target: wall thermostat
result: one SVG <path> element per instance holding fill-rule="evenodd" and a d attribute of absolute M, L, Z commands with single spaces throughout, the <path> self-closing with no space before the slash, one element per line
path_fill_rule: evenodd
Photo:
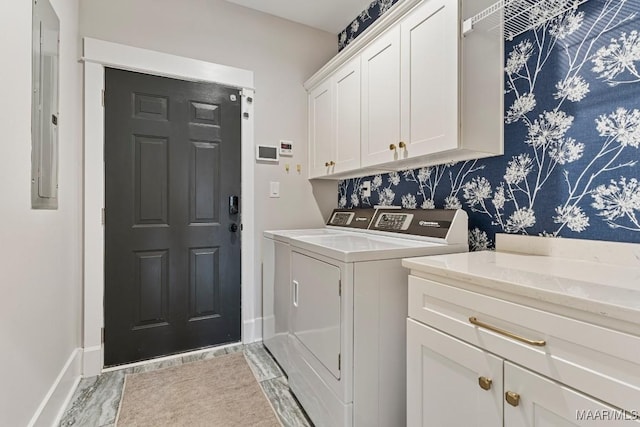
<path fill-rule="evenodd" d="M 258 145 L 256 147 L 256 160 L 261 161 L 270 162 L 274 162 L 274 163 L 279 161 L 279 154 L 278 149 L 280 148 L 276 146 Z"/>
<path fill-rule="evenodd" d="M 280 140 L 279 154 L 282 156 L 293 156 L 293 142 L 291 141 L 284 140 Z"/>

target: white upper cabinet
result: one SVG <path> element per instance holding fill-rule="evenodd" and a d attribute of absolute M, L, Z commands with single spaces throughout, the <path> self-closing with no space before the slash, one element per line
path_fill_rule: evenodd
<path fill-rule="evenodd" d="M 391 144 L 397 145 L 399 141 L 401 120 L 400 105 L 400 28 L 396 27 L 382 35 L 361 53 L 362 69 L 362 140 L 361 144 L 362 166 L 370 166 L 390 161 L 397 160 L 397 151 L 390 148 Z"/>
<path fill-rule="evenodd" d="M 459 136 L 459 53 L 460 38 L 458 30 L 459 16 L 458 0 L 428 0 L 401 22 L 401 85 L 402 89 L 401 106 L 401 139 L 405 144 L 401 158 L 421 156 L 458 148 Z"/>
<path fill-rule="evenodd" d="M 332 172 L 337 173 L 356 169 L 360 167 L 360 151 L 361 131 L 360 127 L 361 111 L 360 99 L 361 95 L 361 69 L 360 58 L 356 57 L 340 69 L 335 75 L 333 84 L 335 92 L 335 162 Z"/>
<path fill-rule="evenodd" d="M 361 83 L 360 57 L 356 57 L 341 68 L 309 93 L 309 138 L 310 178 L 320 177 L 352 170 L 357 170 L 360 166 L 360 129 L 361 109 L 360 105 Z"/>
<path fill-rule="evenodd" d="M 333 106 L 334 93 L 331 81 L 327 81 L 310 92 L 309 97 L 309 159 L 310 177 L 314 177 L 325 175 L 330 172 L 330 161 L 335 157 L 334 119 L 335 110 Z"/>
<path fill-rule="evenodd" d="M 461 21 L 490 6 L 494 0 L 406 0 L 399 3 L 305 83 L 310 95 L 310 178 L 341 178 L 364 175 L 374 172 L 400 170 L 503 154 L 503 41 L 500 27 L 492 31 L 477 29 L 463 36 L 461 32 Z M 332 151 L 315 145 L 325 143 L 318 135 L 318 92 L 322 87 L 331 93 L 333 146 Z M 358 150 L 360 159 L 353 158 Z M 360 79 L 360 89 L 354 86 Z M 324 157 L 316 157 L 320 151 Z"/>

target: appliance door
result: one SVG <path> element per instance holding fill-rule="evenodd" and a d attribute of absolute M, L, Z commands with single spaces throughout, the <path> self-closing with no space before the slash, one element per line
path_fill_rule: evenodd
<path fill-rule="evenodd" d="M 292 302 L 291 323 L 292 333 L 318 360 L 336 379 L 340 380 L 341 326 L 341 272 L 339 267 L 293 251 L 291 256 Z"/>

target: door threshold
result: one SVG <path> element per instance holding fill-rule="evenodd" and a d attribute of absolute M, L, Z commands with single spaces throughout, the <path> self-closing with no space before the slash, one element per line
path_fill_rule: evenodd
<path fill-rule="evenodd" d="M 104 373 L 116 371 L 129 368 L 137 367 L 160 362 L 167 361 L 179 358 L 210 352 L 210 351 L 234 347 L 242 344 L 241 340 L 237 342 L 217 346 L 213 346 L 191 351 L 164 356 L 147 360 L 103 368 L 101 372 Z"/>

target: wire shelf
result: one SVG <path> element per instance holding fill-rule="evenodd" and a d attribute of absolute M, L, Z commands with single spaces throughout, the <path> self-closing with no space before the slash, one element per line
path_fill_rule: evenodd
<path fill-rule="evenodd" d="M 491 6 L 463 22 L 463 34 L 468 33 L 482 23 L 482 27 L 491 31 L 502 27 L 505 40 L 510 40 L 525 32 L 541 25 L 553 18 L 579 6 L 589 0 L 500 0 Z"/>

